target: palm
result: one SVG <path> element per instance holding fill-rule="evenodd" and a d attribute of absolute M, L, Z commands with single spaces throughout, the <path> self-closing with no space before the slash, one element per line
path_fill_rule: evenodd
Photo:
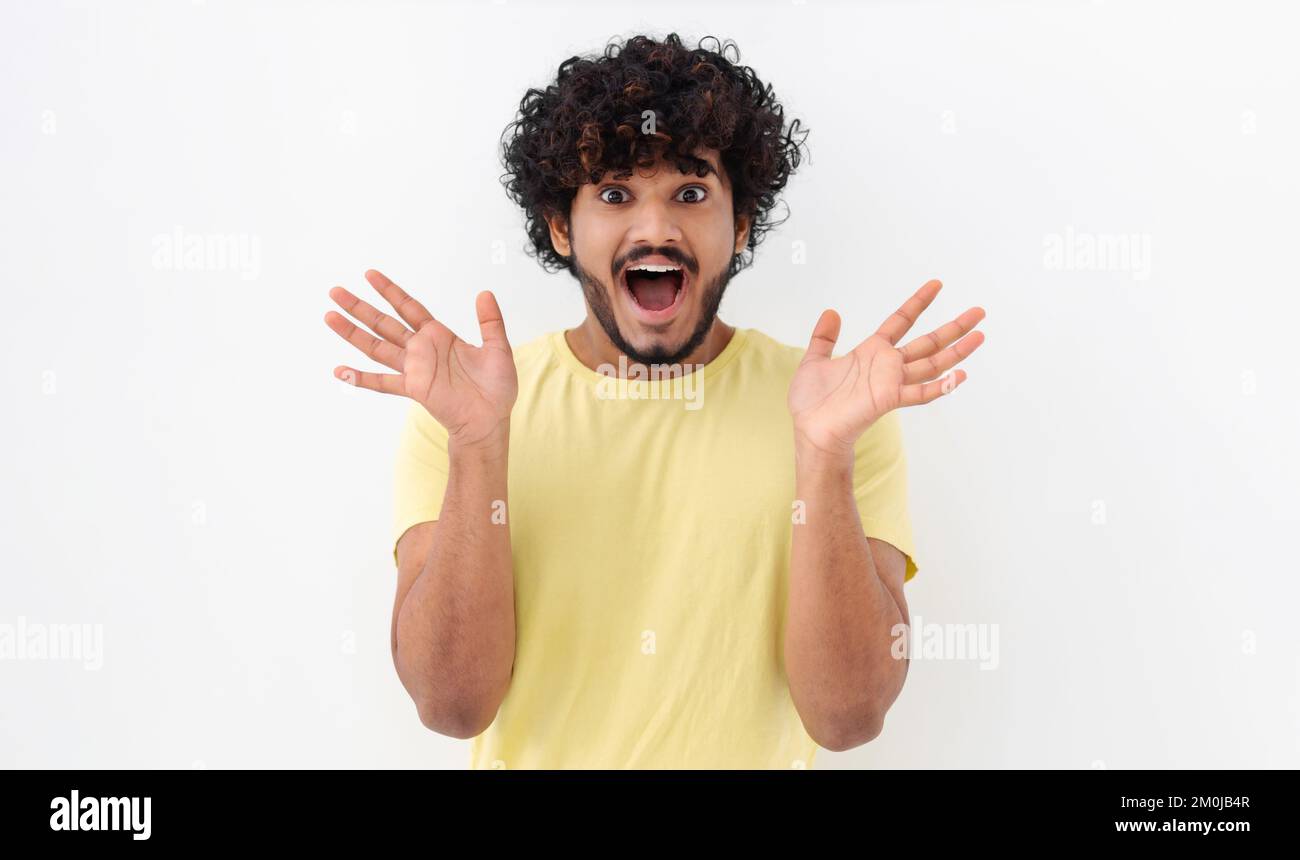
<path fill-rule="evenodd" d="M 819 447 L 828 449 L 849 447 L 876 418 L 897 407 L 901 398 L 900 390 L 904 376 L 901 352 L 879 335 L 873 335 L 849 353 L 841 357 L 812 356 L 800 365 L 792 381 L 789 392 L 789 406 L 796 423 L 811 430 L 817 437 L 809 439 Z"/>
<path fill-rule="evenodd" d="M 964 371 L 957 371 L 958 376 L 933 379 L 968 356 L 984 340 L 980 331 L 963 338 L 985 314 L 976 306 L 944 326 L 899 348 L 896 344 L 934 298 L 942 284 L 930 280 L 874 333 L 845 355 L 833 358 L 832 351 L 839 333 L 840 319 L 834 311 L 825 311 L 816 326 L 808 349 L 791 382 L 787 401 L 799 440 L 831 454 L 847 454 L 864 431 L 882 416 L 896 408 L 926 403 L 953 389 L 965 379 Z"/>
<path fill-rule="evenodd" d="M 334 311 L 324 317 L 330 328 L 371 358 L 399 372 L 395 374 L 370 373 L 339 365 L 335 370 L 336 377 L 363 388 L 406 396 L 419 403 L 458 441 L 471 444 L 485 440 L 508 419 L 517 395 L 517 377 L 512 353 L 495 297 L 487 290 L 479 294 L 475 305 L 484 345 L 476 347 L 462 339 L 435 318 L 423 306 L 380 272 L 367 271 L 367 280 L 391 304 L 406 325 L 336 286 L 329 294 L 344 309 L 375 333 L 367 332 Z"/>
<path fill-rule="evenodd" d="M 407 341 L 402 371 L 405 395 L 422 404 L 453 436 L 472 442 L 480 440 L 509 415 L 517 395 L 517 376 L 513 357 L 509 350 L 492 343 L 477 348 L 461 339 L 436 320 L 429 320 Z"/>

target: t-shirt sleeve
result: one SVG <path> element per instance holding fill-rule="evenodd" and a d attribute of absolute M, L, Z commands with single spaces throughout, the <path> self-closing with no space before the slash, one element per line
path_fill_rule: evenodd
<path fill-rule="evenodd" d="M 906 555 L 905 582 L 913 578 L 918 569 L 908 506 L 907 472 L 901 425 L 896 409 L 879 418 L 862 434 L 855 446 L 854 493 L 865 536 L 888 542 Z"/>
<path fill-rule="evenodd" d="M 447 431 L 420 404 L 412 402 L 400 433 L 394 473 L 394 513 L 393 556 L 395 564 L 397 560 L 397 544 L 404 533 L 414 525 L 438 519 L 448 478 L 449 462 L 447 448 Z"/>

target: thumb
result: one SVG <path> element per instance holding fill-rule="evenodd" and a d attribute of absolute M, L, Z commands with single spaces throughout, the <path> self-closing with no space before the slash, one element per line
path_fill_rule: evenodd
<path fill-rule="evenodd" d="M 512 353 L 501 312 L 494 295 L 491 291 L 481 291 L 476 298 L 476 309 L 483 345 L 492 344 Z"/>
<path fill-rule="evenodd" d="M 821 314 L 815 327 L 804 359 L 830 357 L 840 332 L 841 320 L 837 312 L 831 309 L 827 309 Z"/>

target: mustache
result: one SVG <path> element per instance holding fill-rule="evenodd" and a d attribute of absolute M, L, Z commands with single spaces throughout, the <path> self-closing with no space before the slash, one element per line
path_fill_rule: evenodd
<path fill-rule="evenodd" d="M 665 248 L 653 249 L 635 250 L 631 252 L 622 260 L 615 260 L 612 267 L 612 275 L 615 279 L 624 268 L 647 257 L 654 256 L 661 256 L 683 267 L 692 274 L 698 274 L 698 261 L 675 247 L 663 247 Z"/>

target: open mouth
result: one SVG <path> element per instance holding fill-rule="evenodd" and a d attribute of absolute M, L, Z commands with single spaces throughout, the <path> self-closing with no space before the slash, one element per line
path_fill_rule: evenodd
<path fill-rule="evenodd" d="M 671 315 L 680 303 L 685 288 L 687 275 L 684 269 L 673 265 L 635 264 L 624 269 L 621 282 L 641 315 L 653 319 L 660 319 Z"/>

